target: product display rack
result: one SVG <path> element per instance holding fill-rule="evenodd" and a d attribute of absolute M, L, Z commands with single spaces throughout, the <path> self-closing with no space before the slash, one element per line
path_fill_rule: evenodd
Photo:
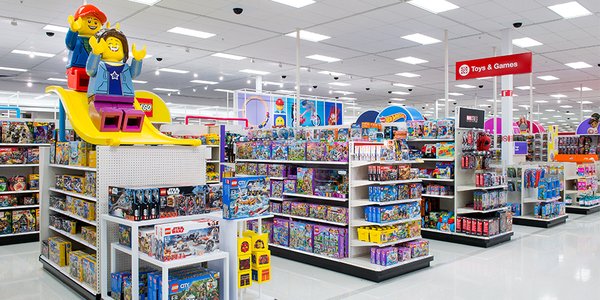
<path fill-rule="evenodd" d="M 598 180 L 597 175 L 583 176 L 578 175 L 577 171 L 578 165 L 575 163 L 564 163 L 565 169 L 564 193 L 563 198 L 567 204 L 566 209 L 567 213 L 588 215 L 589 214 L 600 212 L 600 204 L 589 206 L 585 206 L 579 205 L 578 198 L 583 195 L 597 195 L 597 191 L 591 190 L 587 190 L 583 191 L 578 189 L 577 184 L 578 180 L 586 180 L 588 179 L 595 180 L 597 185 Z M 567 199 L 571 199 L 570 203 Z"/>
<path fill-rule="evenodd" d="M 26 176 L 33 173 L 39 173 L 39 163 L 35 164 L 4 164 L 0 165 L 0 175 L 8 178 L 12 176 L 19 175 Z M 13 244 L 33 242 L 40 240 L 39 230 L 33 231 L 18 233 L 0 234 L 0 246 Z M 0 195 L 30 195 L 38 194 L 38 204 L 30 205 L 24 205 L 0 207 L 0 213 L 4 213 L 4 211 L 8 211 L 12 213 L 12 211 L 23 209 L 39 209 L 42 197 L 39 192 L 39 189 L 29 190 L 17 191 L 8 191 L 0 192 Z M 39 148 L 41 158 L 42 149 L 48 148 L 49 144 L 44 144 L 26 143 L 21 144 L 15 143 L 0 143 L 0 147 L 33 148 Z M 40 175 L 40 187 L 41 185 L 41 173 Z M 37 221 L 39 225 L 39 217 Z"/>

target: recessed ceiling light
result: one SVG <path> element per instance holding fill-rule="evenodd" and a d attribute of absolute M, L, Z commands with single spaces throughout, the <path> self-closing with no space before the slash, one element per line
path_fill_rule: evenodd
<path fill-rule="evenodd" d="M 540 115 L 543 113 L 539 112 L 534 112 L 531 114 L 536 115 Z"/>
<path fill-rule="evenodd" d="M 537 78 L 542 80 L 547 81 L 559 80 L 559 78 L 551 75 L 546 75 L 542 76 L 538 76 Z"/>
<path fill-rule="evenodd" d="M 57 78 L 51 77 L 46 79 L 49 81 L 65 82 L 67 82 L 67 79 L 65 78 Z"/>
<path fill-rule="evenodd" d="M 490 105 L 488 104 L 478 104 L 479 107 L 487 107 Z"/>
<path fill-rule="evenodd" d="M 153 88 L 153 90 L 157 91 L 172 92 L 179 92 L 179 90 L 177 89 L 161 88 Z"/>
<path fill-rule="evenodd" d="M 494 102 L 494 99 L 489 99 L 485 101 L 491 102 Z M 497 99 L 496 102 L 501 102 L 501 100 Z"/>
<path fill-rule="evenodd" d="M 263 81 L 263 85 L 270 85 L 279 86 L 280 88 L 284 86 L 284 84 L 280 82 L 279 82 Z"/>
<path fill-rule="evenodd" d="M 519 107 L 528 108 L 529 108 L 529 105 L 518 105 Z"/>
<path fill-rule="evenodd" d="M 582 101 L 579 103 L 584 104 L 591 104 L 594 102 L 590 101 Z"/>
<path fill-rule="evenodd" d="M 405 84 L 401 83 L 393 83 L 393 86 L 399 87 L 410 88 L 414 87 L 414 85 Z"/>
<path fill-rule="evenodd" d="M 306 56 L 306 58 L 330 63 L 335 62 L 341 61 L 341 59 L 333 57 L 326 56 L 317 54 L 313 54 L 315 55 Z"/>
<path fill-rule="evenodd" d="M 257 70 L 248 69 L 244 69 L 239 71 L 240 72 L 249 74 L 262 75 L 266 75 L 270 74 L 270 72 Z"/>
<path fill-rule="evenodd" d="M 130 0 L 128 1 L 134 2 L 151 6 L 161 1 L 162 0 Z"/>
<path fill-rule="evenodd" d="M 234 93 L 234 92 L 233 90 L 219 89 L 214 89 L 213 91 L 219 92 Z"/>
<path fill-rule="evenodd" d="M 557 122 L 551 121 L 546 122 L 549 124 L 554 124 Z M 547 118 L 546 117 L 546 119 L 547 119 Z"/>
<path fill-rule="evenodd" d="M 247 57 L 235 55 L 223 53 L 215 53 L 210 56 L 216 57 L 228 59 L 235 60 L 242 60 L 246 58 Z"/>
<path fill-rule="evenodd" d="M 357 98 L 347 97 L 339 97 L 340 100 L 354 101 L 358 99 Z M 351 105 L 355 105 L 354 103 Z M 348 104 L 350 104 L 349 102 Z"/>
<path fill-rule="evenodd" d="M 564 108 L 571 108 L 574 106 L 568 105 L 562 105 L 559 107 Z"/>
<path fill-rule="evenodd" d="M 551 97 L 556 98 L 563 98 L 567 97 L 566 95 L 562 94 L 554 94 L 550 95 Z"/>
<path fill-rule="evenodd" d="M 392 91 L 392 94 L 401 95 L 407 95 L 411 94 L 409 92 L 397 91 Z"/>
<path fill-rule="evenodd" d="M 286 5 L 291 6 L 295 8 L 301 8 L 308 5 L 313 4 L 316 2 L 313 0 L 271 0 L 274 2 L 280 3 Z"/>
<path fill-rule="evenodd" d="M 513 108 L 513 111 L 519 111 L 519 109 Z"/>
<path fill-rule="evenodd" d="M 394 75 L 401 76 L 410 78 L 419 77 L 420 77 L 420 75 L 412 73 L 406 72 L 401 72 L 403 73 L 398 73 Z"/>
<path fill-rule="evenodd" d="M 332 37 L 324 35 L 304 30 L 300 30 L 300 39 L 315 42 L 323 41 L 324 40 L 329 39 Z M 296 32 L 293 32 L 286 34 L 286 36 L 296 38 L 297 33 Z"/>
<path fill-rule="evenodd" d="M 557 110 L 551 109 L 547 109 L 544 111 L 549 112 L 554 112 Z"/>
<path fill-rule="evenodd" d="M 27 72 L 27 69 L 18 68 L 6 67 L 0 67 L 0 70 L 10 71 L 21 72 Z"/>
<path fill-rule="evenodd" d="M 34 57 L 38 56 L 41 57 L 45 57 L 50 58 L 55 56 L 55 54 L 41 52 L 29 51 L 25 50 L 21 50 L 15 49 L 16 50 L 12 50 L 11 53 L 16 54 L 29 55 L 30 57 Z"/>
<path fill-rule="evenodd" d="M 565 65 L 570 67 L 574 69 L 580 69 L 587 68 L 591 68 L 592 66 L 584 62 L 581 61 L 579 62 L 566 63 Z"/>
<path fill-rule="evenodd" d="M 462 96 L 465 94 L 461 93 L 455 92 L 452 92 L 448 93 L 448 95 L 453 96 Z"/>
<path fill-rule="evenodd" d="M 185 70 L 176 69 L 168 68 L 161 68 L 157 70 L 170 73 L 185 74 L 189 73 L 189 71 Z"/>
<path fill-rule="evenodd" d="M 550 6 L 547 7 L 562 17 L 566 19 L 574 18 L 584 16 L 591 15 L 592 13 L 576 1 Z"/>
<path fill-rule="evenodd" d="M 329 85 L 340 86 L 349 86 L 352 84 L 340 82 L 332 82 L 330 83 L 329 84 Z"/>
<path fill-rule="evenodd" d="M 435 14 L 459 8 L 460 7 L 448 1 L 442 0 L 412 0 L 407 2 L 412 5 L 423 9 Z"/>
<path fill-rule="evenodd" d="M 582 112 L 584 112 L 588 113 L 594 111 L 592 110 L 582 110 Z"/>
<path fill-rule="evenodd" d="M 567 113 L 564 114 L 566 115 L 575 115 L 575 113 L 569 112 Z"/>
<path fill-rule="evenodd" d="M 49 25 L 44 26 L 43 29 L 44 30 L 56 32 L 60 32 L 64 33 L 68 32 L 69 29 L 67 27 L 52 25 L 49 24 Z"/>
<path fill-rule="evenodd" d="M 533 102 L 537 103 L 548 103 L 548 101 L 544 100 L 537 100 Z"/>
<path fill-rule="evenodd" d="M 465 84 L 458 84 L 460 85 L 455 85 L 455 87 L 466 89 L 471 89 L 476 88 L 476 86 Z"/>
<path fill-rule="evenodd" d="M 425 63 L 429 62 L 426 60 L 410 56 L 407 57 L 399 58 L 398 58 L 394 60 L 398 61 L 414 65 Z"/>
<path fill-rule="evenodd" d="M 145 84 L 149 81 L 137 80 L 132 80 L 133 83 L 144 84 Z"/>
<path fill-rule="evenodd" d="M 396 101 L 404 101 L 407 99 L 401 98 L 389 98 L 389 100 Z"/>
<path fill-rule="evenodd" d="M 344 76 L 347 74 L 337 72 L 325 71 L 321 71 L 317 73 L 327 75 L 334 76 Z"/>
<path fill-rule="evenodd" d="M 168 30 L 167 31 L 167 32 L 179 34 L 189 36 L 201 38 L 205 39 L 208 38 L 215 36 L 216 34 L 204 32 L 196 30 L 180 27 L 174 27 Z"/>
<path fill-rule="evenodd" d="M 518 88 L 516 89 L 523 90 L 527 90 L 534 89 L 534 90 L 537 88 L 533 87 L 533 88 L 529 86 L 519 86 L 515 88 Z"/>
<path fill-rule="evenodd" d="M 408 40 L 425 45 L 433 44 L 441 42 L 440 40 L 424 35 L 419 33 L 415 33 L 415 34 L 408 35 L 401 37 L 404 39 Z"/>
<path fill-rule="evenodd" d="M 574 89 L 578 91 L 592 91 L 592 89 L 588 87 L 575 87 Z"/>
<path fill-rule="evenodd" d="M 214 81 L 197 80 L 192 80 L 189 82 L 193 83 L 204 84 L 215 85 L 219 83 Z"/>
<path fill-rule="evenodd" d="M 350 95 L 355 94 L 354 92 L 344 91 L 333 91 L 333 93 L 346 95 Z"/>
<path fill-rule="evenodd" d="M 543 45 L 541 42 L 535 40 L 528 37 L 524 37 L 526 38 L 513 39 L 512 42 L 512 44 L 521 48 L 526 48 Z"/>

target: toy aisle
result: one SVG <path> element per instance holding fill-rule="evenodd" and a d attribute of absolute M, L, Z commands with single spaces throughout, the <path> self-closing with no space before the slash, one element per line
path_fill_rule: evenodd
<path fill-rule="evenodd" d="M 522 1 L 519 13 L 513 1 L 390 1 L 330 0 L 186 1 L 166 0 L 46 1 L 36 3 L 9 0 L 0 27 L 7 44 L 0 49 L 0 299 L 175 300 L 250 300 L 436 298 L 442 295 L 451 299 L 574 299 L 597 294 L 600 244 L 599 135 L 600 114 L 597 110 L 600 76 L 588 62 L 597 57 L 600 10 L 592 0 L 561 2 Z"/>

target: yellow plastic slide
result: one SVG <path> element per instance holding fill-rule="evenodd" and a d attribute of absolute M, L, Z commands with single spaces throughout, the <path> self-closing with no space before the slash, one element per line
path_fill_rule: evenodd
<path fill-rule="evenodd" d="M 58 86 L 50 86 L 45 89 L 47 93 L 56 93 L 63 105 L 71 125 L 75 131 L 82 139 L 91 144 L 112 146 L 141 144 L 148 145 L 175 145 L 198 146 L 201 144 L 200 140 L 184 139 L 177 139 L 169 137 L 163 134 L 155 128 L 148 118 L 145 117 L 141 132 L 134 133 L 130 132 L 100 132 L 94 125 L 89 117 L 88 108 L 88 99 L 86 93 L 72 90 L 67 90 Z M 136 99 L 135 104 L 135 109 L 141 109 L 140 105 Z"/>

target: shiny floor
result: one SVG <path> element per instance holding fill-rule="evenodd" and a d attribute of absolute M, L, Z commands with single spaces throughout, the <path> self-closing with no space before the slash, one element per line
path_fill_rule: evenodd
<path fill-rule="evenodd" d="M 514 226 L 515 234 L 510 242 L 486 249 L 435 241 L 430 242 L 435 259 L 430 268 L 412 273 L 377 284 L 372 282 L 275 257 L 273 261 L 273 280 L 259 287 L 255 285 L 244 293 L 243 300 L 260 299 L 298 300 L 303 299 L 358 299 L 362 300 L 381 299 L 483 299 L 487 300 L 506 299 L 549 300 L 576 299 L 600 299 L 600 213 L 591 216 L 570 215 L 566 224 L 550 229 Z M 0 299 L 7 300 L 68 300 L 80 298 L 43 270 L 37 260 L 39 251 L 36 243 L 0 247 Z"/>

